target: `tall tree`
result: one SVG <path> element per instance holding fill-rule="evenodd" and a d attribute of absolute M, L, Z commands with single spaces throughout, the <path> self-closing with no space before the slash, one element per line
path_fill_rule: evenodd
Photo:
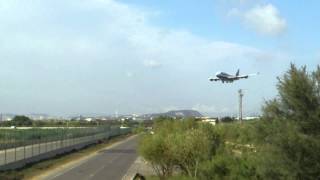
<path fill-rule="evenodd" d="M 298 68 L 294 65 L 292 63 L 290 68 L 282 77 L 278 78 L 279 81 L 277 86 L 279 94 L 278 98 L 268 101 L 263 108 L 264 113 L 263 118 L 265 121 L 261 127 L 259 133 L 265 133 L 264 138 L 266 144 L 274 148 L 278 155 L 277 154 L 278 165 L 291 174 L 289 175 L 295 179 L 320 179 L 320 142 L 319 138 L 320 132 L 320 98 L 319 94 L 320 70 L 319 66 L 313 73 L 308 73 L 305 66 Z M 280 177 L 282 172 L 278 170 L 275 171 Z M 268 166 L 264 169 L 271 169 L 274 167 Z"/>
<path fill-rule="evenodd" d="M 279 81 L 277 86 L 279 94 L 278 98 L 267 102 L 263 109 L 264 114 L 264 118 L 271 120 L 274 119 L 285 119 L 289 121 L 293 121 L 298 124 L 299 127 L 302 132 L 308 134 L 318 134 L 320 131 L 320 118 L 319 120 L 320 104 L 319 87 L 318 85 L 320 81 L 320 67 L 314 72 L 310 74 L 306 71 L 306 66 L 304 66 L 299 69 L 292 63 L 290 68 L 282 77 L 278 78 Z"/>

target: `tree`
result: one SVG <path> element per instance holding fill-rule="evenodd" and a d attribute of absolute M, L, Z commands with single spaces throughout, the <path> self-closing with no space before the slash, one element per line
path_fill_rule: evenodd
<path fill-rule="evenodd" d="M 223 117 L 219 120 L 222 122 L 228 123 L 229 122 L 233 122 L 235 119 L 231 117 L 227 116 L 225 117 Z"/>
<path fill-rule="evenodd" d="M 161 179 L 165 179 L 172 175 L 174 168 L 176 167 L 180 169 L 183 175 L 196 178 L 198 175 L 200 164 L 204 161 L 211 158 L 215 153 L 220 144 L 220 138 L 214 130 L 213 132 L 213 126 L 209 124 L 199 124 L 194 119 L 188 118 L 190 119 L 173 120 L 169 118 L 166 121 L 162 116 L 161 120 L 155 123 L 154 134 L 145 135 L 139 145 L 139 152 L 146 160 L 150 162 L 156 172 Z"/>
<path fill-rule="evenodd" d="M 292 63 L 290 69 L 280 78 L 277 86 L 279 94 L 278 98 L 268 101 L 263 108 L 263 120 L 257 127 L 260 133 L 259 137 L 265 148 L 267 146 L 272 147 L 274 156 L 274 162 L 277 158 L 277 165 L 283 168 L 274 171 L 273 175 L 276 174 L 280 177 L 282 176 L 287 178 L 302 179 L 318 179 L 320 176 L 320 142 L 319 138 L 320 132 L 320 98 L 319 94 L 320 70 L 319 66 L 315 72 L 308 73 L 305 66 L 298 68 L 294 65 Z M 268 160 L 262 161 L 261 166 L 266 166 L 262 169 L 270 169 L 268 170 L 263 172 L 272 172 L 269 170 L 276 168 L 269 165 Z"/>
<path fill-rule="evenodd" d="M 168 149 L 168 144 L 165 143 L 166 141 L 165 137 L 157 134 L 153 135 L 145 135 L 140 143 L 139 148 L 139 153 L 149 162 L 156 173 L 160 178 L 161 179 L 165 179 L 172 175 L 173 170 L 174 166 L 174 159 L 170 155 Z"/>
<path fill-rule="evenodd" d="M 11 120 L 10 124 L 16 126 L 31 126 L 33 121 L 28 117 L 24 116 L 16 116 Z"/>
<path fill-rule="evenodd" d="M 306 71 L 306 66 L 304 66 L 299 69 L 294 65 L 292 63 L 290 69 L 280 78 L 278 78 L 278 84 L 277 86 L 279 94 L 279 98 L 271 100 L 267 102 L 263 109 L 264 114 L 264 118 L 271 120 L 274 119 L 285 119 L 297 123 L 300 129 L 303 133 L 310 134 L 320 134 L 320 98 L 319 94 L 320 90 L 319 88 L 320 76 L 320 68 L 318 67 L 316 71 L 310 74 Z"/>

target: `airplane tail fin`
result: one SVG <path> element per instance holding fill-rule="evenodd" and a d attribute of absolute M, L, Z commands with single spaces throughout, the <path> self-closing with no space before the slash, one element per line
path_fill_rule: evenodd
<path fill-rule="evenodd" d="M 240 69 L 238 69 L 236 73 L 236 76 L 239 76 L 240 72 Z"/>

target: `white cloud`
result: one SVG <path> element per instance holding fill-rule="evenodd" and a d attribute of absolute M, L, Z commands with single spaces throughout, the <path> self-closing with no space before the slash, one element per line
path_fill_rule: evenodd
<path fill-rule="evenodd" d="M 287 23 L 286 19 L 281 16 L 278 9 L 273 5 L 271 4 L 268 4 L 264 5 L 257 5 L 249 10 L 243 11 L 237 8 L 233 8 L 228 12 L 228 16 L 237 16 L 241 18 L 241 19 L 244 23 L 246 25 L 250 28 L 261 34 L 273 36 L 277 36 L 282 34 L 286 31 L 287 27 Z"/>
<path fill-rule="evenodd" d="M 227 14 L 228 17 L 233 17 L 240 16 L 242 12 L 237 8 L 233 8 L 229 10 Z"/>
<path fill-rule="evenodd" d="M 239 65 L 255 63 L 256 57 L 264 56 L 267 52 L 256 48 L 231 42 L 207 40 L 190 32 L 150 25 L 149 13 L 132 6 L 113 0 L 87 0 L 83 1 L 75 0 L 65 1 L 61 0 L 51 1 L 36 0 L 31 3 L 20 3 L 16 1 L 9 3 L 0 10 L 0 32 L 3 36 L 0 42 L 0 66 L 5 70 L 0 72 L 0 81 L 6 84 L 1 90 L 8 92 L 2 99 L 0 106 L 7 107 L 15 107 L 14 102 L 21 102 L 15 95 L 20 93 L 20 89 L 25 89 L 24 94 L 26 98 L 20 106 L 27 110 L 32 107 L 28 102 L 32 102 L 38 106 L 39 111 L 46 112 L 58 112 L 103 111 L 117 108 L 111 102 L 121 102 L 122 111 L 129 112 L 136 111 L 141 112 L 147 107 L 151 108 L 174 104 L 185 107 L 195 103 L 185 89 L 186 82 L 195 83 L 189 87 L 191 92 L 202 94 L 202 90 L 207 87 L 206 78 L 210 73 L 218 68 L 232 68 Z M 152 68 L 161 67 L 158 72 L 146 70 L 143 66 Z M 196 108 L 213 111 L 213 107 L 200 106 Z M 186 97 L 190 97 L 190 102 L 180 102 Z M 13 109 L 4 109 L 3 111 L 16 111 Z M 53 102 L 49 106 L 47 102 Z"/>
<path fill-rule="evenodd" d="M 130 72 L 126 72 L 126 76 L 129 78 L 133 77 L 134 75 L 134 73 Z"/>
<path fill-rule="evenodd" d="M 35 4 L 37 8 L 41 10 L 23 14 L 16 14 L 10 18 L 17 19 L 17 23 L 10 24 L 9 28 L 0 31 L 7 36 L 0 43 L 1 51 L 14 53 L 25 52 L 36 54 L 59 56 L 62 61 L 74 61 L 72 57 L 78 57 L 77 61 L 81 60 L 94 62 L 101 57 L 105 57 L 106 61 L 121 61 L 127 64 L 138 64 L 142 61 L 144 66 L 154 68 L 162 66 L 164 64 L 183 64 L 190 65 L 190 63 L 205 61 L 222 61 L 234 57 L 238 59 L 245 58 L 250 54 L 263 52 L 255 48 L 230 42 L 218 41 L 210 41 L 186 31 L 182 31 L 173 29 L 166 29 L 149 25 L 149 19 L 148 12 L 143 11 L 119 2 L 111 0 L 96 0 L 92 1 L 72 1 L 65 7 L 60 9 L 49 7 L 53 4 L 37 1 L 32 4 L 26 4 L 26 9 L 32 9 Z M 13 6 L 10 12 L 15 11 L 21 12 L 24 7 L 20 4 L 13 3 L 9 7 Z M 19 18 L 24 17 L 27 21 L 23 23 L 25 27 L 21 30 Z M 1 20 L 9 18 L 5 15 L 0 15 Z M 43 13 L 47 11 L 51 13 Z"/>
<path fill-rule="evenodd" d="M 162 64 L 157 61 L 153 60 L 146 60 L 145 62 L 144 60 L 144 65 L 147 67 L 154 68 L 158 68 L 162 66 Z"/>
<path fill-rule="evenodd" d="M 287 27 L 287 23 L 285 19 L 281 17 L 279 13 L 277 8 L 271 4 L 266 4 L 268 5 L 261 5 L 254 8 L 245 13 L 244 17 L 246 22 L 256 30 L 261 33 L 271 35 L 279 35 L 283 33 L 286 29 Z"/>

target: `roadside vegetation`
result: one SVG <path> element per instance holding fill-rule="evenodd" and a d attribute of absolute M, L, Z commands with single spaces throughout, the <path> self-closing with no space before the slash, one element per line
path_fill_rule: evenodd
<path fill-rule="evenodd" d="M 119 121 L 115 119 L 111 120 L 92 120 L 94 121 L 78 120 L 74 119 L 68 120 L 57 120 L 53 119 L 43 120 L 33 120 L 30 118 L 26 116 L 20 115 L 14 117 L 11 121 L 4 121 L 0 122 L 0 126 L 3 127 L 12 127 L 10 126 L 17 127 L 87 127 L 104 126 L 108 125 L 109 126 L 118 126 L 122 125 L 127 126 L 131 126 L 135 125 L 135 123 L 131 121 L 126 121 L 122 123 Z"/>
<path fill-rule="evenodd" d="M 260 120 L 245 122 L 241 124 L 236 122 L 222 123 L 215 126 L 198 122 L 194 119 L 185 119 L 175 120 L 168 117 L 161 117 L 156 120 L 153 129 L 153 133 L 144 133 L 139 144 L 139 153 L 148 161 L 155 171 L 159 179 L 282 179 L 320 179 L 320 66 L 314 72 L 308 73 L 305 67 L 298 68 L 292 64 L 290 68 L 282 77 L 279 77 L 277 86 L 278 92 L 277 97 L 265 103 L 262 109 L 263 115 Z"/>

